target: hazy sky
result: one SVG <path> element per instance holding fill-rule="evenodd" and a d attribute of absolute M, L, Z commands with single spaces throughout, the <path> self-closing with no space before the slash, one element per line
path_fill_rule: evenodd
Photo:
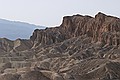
<path fill-rule="evenodd" d="M 96 14 L 100 11 L 105 13 L 107 14 L 114 15 L 118 17 L 120 17 L 120 0 L 0 0 L 0 18 L 11 20 L 15 20 L 25 22 L 27 22 L 39 25 L 52 26 L 56 26 L 60 24 L 62 20 L 62 17 L 66 15 L 81 14 L 86 15 L 84 14 L 94 16 Z"/>

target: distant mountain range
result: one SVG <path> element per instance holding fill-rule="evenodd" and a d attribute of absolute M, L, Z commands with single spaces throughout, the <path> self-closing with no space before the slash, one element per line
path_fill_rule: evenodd
<path fill-rule="evenodd" d="M 0 38 L 5 38 L 3 37 L 13 40 L 19 38 L 26 39 L 30 37 L 31 34 L 32 36 L 33 31 L 38 28 L 39 29 L 43 29 L 46 27 L 44 26 L 38 26 L 36 25 L 23 22 L 15 21 L 11 21 L 3 19 L 0 19 Z"/>

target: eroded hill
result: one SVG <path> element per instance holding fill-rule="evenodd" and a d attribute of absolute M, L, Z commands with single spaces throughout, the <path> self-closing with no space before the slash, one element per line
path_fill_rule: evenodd
<path fill-rule="evenodd" d="M 0 80 L 120 80 L 120 27 L 120 19 L 116 17 L 110 16 L 104 14 L 99 12 L 95 17 L 78 15 L 69 16 L 65 16 L 61 25 L 58 27 L 42 29 L 40 30 L 36 29 L 33 33 L 29 40 L 18 39 L 14 41 L 11 41 L 5 38 L 1 38 L 0 41 L 0 72 L 1 70 Z"/>

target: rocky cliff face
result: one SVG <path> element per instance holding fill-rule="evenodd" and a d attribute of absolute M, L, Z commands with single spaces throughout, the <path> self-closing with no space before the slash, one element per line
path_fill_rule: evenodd
<path fill-rule="evenodd" d="M 73 37 L 77 37 L 79 36 L 86 35 L 87 37 L 91 37 L 93 42 L 102 42 L 105 46 L 105 44 L 112 45 L 119 45 L 120 43 L 120 30 L 119 32 L 120 28 L 120 19 L 116 17 L 108 16 L 104 14 L 99 12 L 96 16 L 95 14 L 95 18 L 88 16 L 77 15 L 69 16 L 65 16 L 63 19 L 63 21 L 61 25 L 59 26 L 61 27 L 52 28 L 48 28 L 44 30 L 35 30 L 32 36 L 31 35 L 31 40 L 33 41 L 36 46 L 44 44 L 42 45 L 50 45 L 54 43 L 58 43 L 63 41 L 67 39 L 69 39 Z"/>
<path fill-rule="evenodd" d="M 86 80 L 119 80 L 120 78 L 120 71 L 119 73 L 120 65 L 120 19 L 116 17 L 110 16 L 104 14 L 99 12 L 95 17 L 87 16 L 83 16 L 78 14 L 76 15 L 63 17 L 63 21 L 61 25 L 58 27 L 42 29 L 43 30 L 36 29 L 33 33 L 29 40 L 26 40 L 18 39 L 14 41 L 11 41 L 7 39 L 0 39 L 0 52 L 1 50 L 0 56 L 1 54 L 0 61 L 1 59 L 0 65 L 1 63 L 0 69 L 1 73 L 0 80 L 34 80 Z"/>

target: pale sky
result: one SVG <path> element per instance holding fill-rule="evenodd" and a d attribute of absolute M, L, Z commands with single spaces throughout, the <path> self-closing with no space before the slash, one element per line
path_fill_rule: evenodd
<path fill-rule="evenodd" d="M 93 16 L 99 12 L 102 12 L 111 15 L 115 16 L 120 17 L 120 0 L 0 0 L 0 18 L 5 19 L 11 20 L 14 21 L 19 21 L 26 22 L 38 25 L 43 25 L 48 27 L 60 25 L 62 20 L 62 17 L 66 15 L 80 14 L 85 15 L 89 15 Z"/>

